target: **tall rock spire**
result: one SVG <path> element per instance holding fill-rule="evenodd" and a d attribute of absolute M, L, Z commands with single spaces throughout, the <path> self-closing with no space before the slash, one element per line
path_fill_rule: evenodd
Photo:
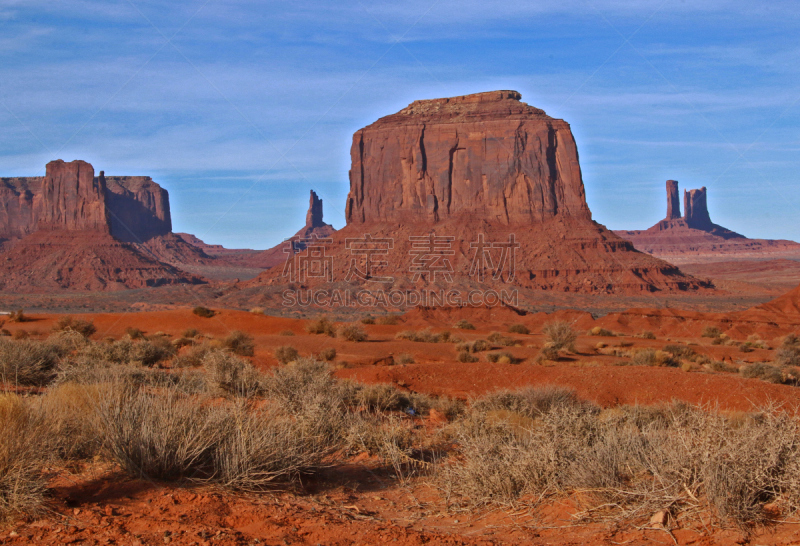
<path fill-rule="evenodd" d="M 678 181 L 672 180 L 666 180 L 667 200 L 667 211 L 666 220 L 672 220 L 681 218 L 680 200 L 679 197 Z"/>
<path fill-rule="evenodd" d="M 310 195 L 309 207 L 306 218 L 306 227 L 311 228 L 324 226 L 323 217 L 323 202 L 312 189 Z"/>
<path fill-rule="evenodd" d="M 714 226 L 710 219 L 709 213 L 707 207 L 707 191 L 705 186 L 699 189 L 684 191 L 684 218 L 688 226 L 696 229 L 711 230 Z"/>

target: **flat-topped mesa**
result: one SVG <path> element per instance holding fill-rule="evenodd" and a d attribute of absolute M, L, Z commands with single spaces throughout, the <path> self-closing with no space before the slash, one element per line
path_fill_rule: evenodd
<path fill-rule="evenodd" d="M 692 228 L 708 231 L 714 228 L 714 224 L 711 222 L 707 206 L 707 191 L 705 186 L 700 189 L 696 189 L 688 191 L 684 190 L 684 218 L 688 226 Z"/>
<path fill-rule="evenodd" d="M 86 162 L 78 160 L 67 163 L 62 160 L 56 160 L 47 164 L 45 177 L 42 183 L 40 192 L 34 199 L 34 216 L 36 228 L 40 230 L 66 230 L 75 231 L 82 230 L 110 232 L 108 213 L 106 209 L 106 190 L 104 181 L 95 179 L 93 166 Z"/>
<path fill-rule="evenodd" d="M 672 220 L 681 218 L 681 212 L 679 194 L 678 181 L 672 180 L 666 180 L 667 198 L 667 211 L 666 220 Z"/>
<path fill-rule="evenodd" d="M 461 215 L 501 224 L 530 224 L 558 216 L 591 219 L 583 185 L 575 141 L 568 124 L 520 101 L 521 95 L 515 91 L 495 91 L 459 97 L 417 101 L 395 114 L 382 118 L 354 134 L 351 152 L 350 190 L 346 207 L 347 223 L 396 222 L 435 222 Z"/>
<path fill-rule="evenodd" d="M 92 165 L 83 161 L 66 162 L 57 160 L 48 163 L 45 177 L 0 178 L 0 239 L 23 237 L 38 230 L 99 231 L 111 234 L 120 241 L 142 243 L 156 236 L 170 234 L 172 229 L 168 192 L 147 176 L 107 176 L 102 170 L 96 178 Z"/>
<path fill-rule="evenodd" d="M 323 202 L 312 189 L 310 192 L 309 208 L 306 217 L 306 227 L 308 228 L 321 227 L 326 225 L 323 220 Z"/>

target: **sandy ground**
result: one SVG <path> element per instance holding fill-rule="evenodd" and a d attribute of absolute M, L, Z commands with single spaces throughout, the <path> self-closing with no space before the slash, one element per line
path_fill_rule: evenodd
<path fill-rule="evenodd" d="M 580 396 L 608 408 L 621 404 L 655 404 L 678 399 L 741 412 L 770 402 L 793 406 L 800 400 L 796 387 L 772 384 L 698 366 L 688 369 L 620 365 L 624 358 L 600 353 L 597 344 L 628 349 L 686 342 L 697 352 L 734 366 L 749 362 L 770 361 L 783 335 L 800 331 L 800 317 L 763 315 L 758 313 L 705 313 L 658 309 L 636 309 L 595 319 L 588 313 L 572 311 L 520 315 L 509 308 L 480 309 L 416 310 L 399 318 L 396 325 L 365 325 L 369 340 L 360 344 L 304 332 L 307 321 L 221 309 L 213 318 L 198 318 L 188 309 L 149 312 L 86 314 L 97 325 L 96 339 L 121 337 L 129 327 L 176 336 L 189 327 L 216 338 L 238 329 L 253 335 L 256 345 L 255 366 L 265 369 L 278 365 L 272 354 L 277 346 L 292 345 L 303 355 L 314 355 L 327 346 L 337 349 L 336 375 L 370 383 L 389 383 L 412 391 L 467 399 L 497 389 L 550 384 L 573 387 Z M 98 463 L 68 469 L 52 468 L 50 503 L 42 516 L 0 525 L 0 544 L 396 544 L 800 544 L 800 524 L 775 522 L 746 537 L 740 531 L 712 526 L 710 520 L 675 529 L 637 527 L 609 522 L 580 522 L 573 517 L 578 499 L 569 497 L 539 505 L 535 510 L 503 509 L 466 512 L 449 505 L 428 477 L 398 481 L 380 461 L 363 454 L 291 490 L 249 495 L 232 495 L 202 484 L 176 485 L 127 478 L 112 467 Z M 398 331 L 427 329 L 447 330 L 469 342 L 497 330 L 521 342 L 507 350 L 520 360 L 519 364 L 458 363 L 453 343 L 418 343 L 394 339 Z M 540 326 L 556 318 L 568 320 L 582 333 L 597 325 L 622 335 L 607 337 L 580 335 L 575 353 L 556 363 L 536 364 L 535 359 L 544 342 Z M 706 325 L 714 325 L 741 341 L 756 333 L 771 347 L 743 353 L 735 346 L 718 346 L 699 334 Z M 12 332 L 22 330 L 44 337 L 60 315 L 32 315 L 33 322 L 2 325 Z M 533 334 L 506 334 L 509 324 L 526 324 Z M 476 330 L 456 330 L 452 324 L 465 317 L 476 326 Z M 412 355 L 414 364 L 386 365 L 401 354 Z M 645 329 L 654 332 L 656 340 L 634 337 Z M 439 426 L 419 417 L 419 426 Z"/>

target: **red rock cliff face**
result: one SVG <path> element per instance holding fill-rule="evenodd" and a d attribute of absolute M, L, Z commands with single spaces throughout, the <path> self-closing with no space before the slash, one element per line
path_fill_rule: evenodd
<path fill-rule="evenodd" d="M 88 163 L 78 160 L 67 163 L 58 159 L 47 164 L 45 176 L 39 194 L 34 197 L 34 218 L 38 230 L 85 230 L 109 232 L 109 222 L 106 207 L 106 189 L 102 181 L 95 180 L 93 167 Z"/>
<path fill-rule="evenodd" d="M 168 192 L 147 176 L 105 176 L 101 170 L 99 177 L 93 177 L 93 166 L 80 160 L 69 163 L 60 160 L 49 163 L 46 177 L 0 178 L 0 239 L 23 237 L 39 229 L 98 230 L 111 234 L 120 241 L 142 243 L 154 237 L 170 234 L 172 229 Z"/>
<path fill-rule="evenodd" d="M 355 133 L 351 150 L 350 190 L 346 207 L 347 224 L 387 221 L 421 221 L 434 222 L 461 215 L 476 214 L 490 221 L 505 224 L 526 224 L 543 221 L 557 216 L 590 219 L 575 142 L 568 124 L 520 101 L 521 95 L 515 91 L 496 91 L 452 98 L 416 101 L 396 114 L 385 117 Z"/>
<path fill-rule="evenodd" d="M 22 237 L 32 232 L 35 228 L 33 211 L 34 207 L 34 195 L 39 192 L 41 185 L 41 179 L 37 179 L 32 185 L 27 178 L 0 178 L 0 239 Z"/>
<path fill-rule="evenodd" d="M 119 240 L 127 242 L 144 242 L 156 236 L 169 234 L 172 230 L 169 197 L 168 192 L 156 183 L 150 177 L 112 176 L 106 177 L 101 170 L 99 178 L 107 190 L 107 205 L 109 212 L 110 227 L 112 235 Z"/>

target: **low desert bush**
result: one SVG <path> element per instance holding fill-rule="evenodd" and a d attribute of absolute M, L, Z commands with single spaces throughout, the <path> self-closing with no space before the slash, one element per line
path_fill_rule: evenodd
<path fill-rule="evenodd" d="M 43 472 L 49 449 L 47 441 L 46 424 L 40 415 L 32 409 L 27 401 L 13 394 L 0 394 L 0 472 L 0 523 L 15 516 L 36 513 L 42 505 L 46 489 L 47 479 Z"/>
<path fill-rule="evenodd" d="M 264 315 L 265 313 L 265 309 L 261 307 L 254 307 L 249 310 L 250 314 L 260 315 Z"/>
<path fill-rule="evenodd" d="M 713 326 L 706 326 L 702 331 L 701 336 L 709 338 L 718 338 L 723 334 L 720 328 Z"/>
<path fill-rule="evenodd" d="M 475 326 L 471 323 L 465 319 L 460 320 L 454 324 L 454 328 L 464 330 L 475 330 Z"/>
<path fill-rule="evenodd" d="M 461 351 L 457 353 L 456 359 L 458 362 L 467 363 L 477 362 L 479 358 L 469 352 L 465 351 Z"/>
<path fill-rule="evenodd" d="M 40 399 L 39 409 L 47 424 L 48 434 L 51 439 L 56 455 L 65 460 L 88 460 L 99 454 L 102 446 L 102 438 L 98 432 L 101 425 L 99 418 L 98 407 L 104 391 L 112 383 L 88 383 L 82 384 L 70 381 L 51 386 Z"/>
<path fill-rule="evenodd" d="M 295 334 L 293 331 L 289 330 L 285 330 L 279 333 L 282 336 L 294 336 Z"/>
<path fill-rule="evenodd" d="M 261 377 L 249 361 L 223 350 L 215 350 L 207 353 L 203 358 L 202 365 L 206 373 L 207 383 L 211 392 L 216 393 L 247 397 L 258 393 L 261 389 Z"/>
<path fill-rule="evenodd" d="M 70 316 L 65 316 L 58 320 L 53 327 L 53 331 L 64 331 L 69 330 L 80 333 L 82 335 L 87 338 L 96 332 L 96 328 L 93 322 L 80 319 L 76 319 Z"/>
<path fill-rule="evenodd" d="M 334 323 L 326 317 L 320 317 L 320 318 L 310 322 L 306 326 L 306 331 L 311 334 L 323 334 L 332 337 L 336 337 L 336 329 Z"/>
<path fill-rule="evenodd" d="M 318 356 L 319 360 L 328 362 L 333 361 L 336 357 L 337 353 L 335 348 L 330 347 L 324 349 L 320 352 Z"/>
<path fill-rule="evenodd" d="M 10 340 L 0 339 L 0 381 L 12 384 L 36 386 L 43 386 L 53 379 L 60 358 L 64 353 L 63 348 L 49 342 L 43 342 L 32 340 Z"/>
<path fill-rule="evenodd" d="M 756 378 L 771 383 L 781 384 L 785 382 L 785 377 L 780 367 L 762 363 L 756 363 L 751 365 L 741 366 L 740 371 L 741 375 L 746 378 Z"/>
<path fill-rule="evenodd" d="M 212 318 L 217 313 L 213 310 L 203 306 L 198 306 L 193 309 L 193 314 L 203 318 Z"/>
<path fill-rule="evenodd" d="M 11 336 L 13 340 L 21 340 L 28 339 L 32 336 L 31 335 L 28 331 L 23 329 L 18 329 L 20 330 L 15 330 Z"/>
<path fill-rule="evenodd" d="M 776 351 L 774 362 L 776 366 L 787 366 L 800 367 L 800 347 L 785 344 Z"/>
<path fill-rule="evenodd" d="M 666 366 L 675 367 L 679 365 L 679 361 L 668 350 L 658 350 L 651 348 L 646 348 L 635 352 L 632 356 L 632 364 L 642 366 Z"/>
<path fill-rule="evenodd" d="M 491 350 L 491 345 L 485 340 L 480 339 L 470 342 L 463 342 L 456 345 L 456 351 L 460 352 L 475 353 Z"/>
<path fill-rule="evenodd" d="M 540 363 L 546 361 L 557 361 L 560 357 L 560 351 L 549 343 L 548 342 L 541 350 L 536 359 L 537 363 Z"/>
<path fill-rule="evenodd" d="M 504 346 L 514 346 L 520 344 L 515 340 L 505 336 L 499 332 L 492 332 L 487 336 L 487 340 L 491 343 L 495 345 Z"/>
<path fill-rule="evenodd" d="M 368 315 L 368 316 L 362 318 L 360 322 L 363 324 L 367 325 L 371 325 L 375 324 L 375 320 L 372 316 Z"/>
<path fill-rule="evenodd" d="M 508 327 L 508 333 L 513 333 L 527 335 L 531 333 L 528 327 L 522 324 L 514 324 Z"/>
<path fill-rule="evenodd" d="M 518 362 L 518 361 L 511 353 L 507 352 L 495 352 L 493 353 L 487 353 L 486 356 L 487 361 L 494 363 L 505 364 L 514 364 Z"/>
<path fill-rule="evenodd" d="M 253 337 L 243 332 L 236 330 L 234 330 L 222 340 L 222 346 L 237 355 L 244 356 L 253 356 L 255 347 Z"/>
<path fill-rule="evenodd" d="M 416 362 L 413 356 L 407 353 L 403 353 L 395 357 L 395 363 L 402 365 L 411 364 Z"/>
<path fill-rule="evenodd" d="M 172 361 L 172 367 L 177 368 L 196 368 L 201 366 L 204 357 L 211 351 L 216 350 L 206 343 L 202 343 L 200 344 L 191 344 L 186 348 L 182 349 Z"/>
<path fill-rule="evenodd" d="M 364 329 L 357 324 L 349 324 L 339 328 L 338 333 L 339 336 L 348 341 L 355 342 L 362 342 L 367 340 L 368 336 Z"/>
<path fill-rule="evenodd" d="M 299 353 L 295 347 L 289 346 L 281 346 L 276 348 L 273 354 L 278 361 L 282 364 L 287 364 L 298 359 Z"/>
<path fill-rule="evenodd" d="M 26 317 L 23 309 L 19 309 L 11 312 L 8 317 L 8 321 L 11 323 L 17 323 L 28 322 L 30 319 Z"/>
<path fill-rule="evenodd" d="M 602 411 L 566 393 L 558 393 L 550 404 L 531 403 L 517 393 L 495 393 L 473 402 L 467 414 L 453 425 L 458 454 L 453 463 L 437 467 L 438 481 L 448 499 L 470 505 L 505 505 L 577 490 L 584 492 L 585 518 L 601 508 L 611 517 L 646 522 L 652 514 L 668 505 L 677 510 L 702 508 L 709 510 L 725 524 L 744 526 L 765 521 L 764 505 L 780 497 L 792 505 L 798 497 L 795 477 L 800 434 L 796 415 L 766 411 L 733 420 L 720 413 L 678 403 L 661 407 L 623 406 Z"/>
<path fill-rule="evenodd" d="M 130 338 L 134 340 L 141 339 L 145 337 L 145 333 L 138 328 L 131 327 L 126 328 L 126 333 Z"/>
<path fill-rule="evenodd" d="M 180 335 L 183 337 L 193 339 L 199 336 L 201 334 L 200 333 L 197 329 L 193 328 L 188 328 Z"/>
<path fill-rule="evenodd" d="M 395 325 L 398 323 L 398 319 L 397 315 L 384 315 L 377 318 L 377 324 L 382 325 Z"/>
<path fill-rule="evenodd" d="M 687 359 L 691 360 L 696 358 L 697 356 L 694 350 L 689 347 L 685 345 L 675 344 L 670 344 L 663 347 L 663 352 L 669 353 L 677 359 Z"/>
<path fill-rule="evenodd" d="M 98 405 L 99 417 L 108 457 L 130 475 L 165 480 L 178 480 L 186 478 L 207 478 L 213 474 L 213 446 L 229 429 L 216 407 L 197 398 L 183 395 L 174 389 L 161 389 L 156 392 L 118 385 L 113 388 L 106 389 Z"/>
<path fill-rule="evenodd" d="M 571 324 L 565 321 L 554 321 L 543 325 L 543 332 L 554 349 L 565 349 L 574 352 L 575 348 L 574 343 L 577 338 L 577 334 L 573 329 Z"/>
<path fill-rule="evenodd" d="M 395 337 L 396 339 L 400 339 L 417 342 L 434 343 L 438 343 L 455 342 L 449 331 L 445 331 L 437 334 L 432 332 L 429 328 L 421 331 L 408 330 L 397 333 Z"/>
<path fill-rule="evenodd" d="M 651 331 L 644 331 L 640 333 L 635 336 L 640 338 L 652 340 L 656 339 L 656 338 L 655 334 Z"/>
<path fill-rule="evenodd" d="M 212 463 L 214 470 L 213 480 L 224 488 L 242 491 L 262 491 L 277 482 L 289 481 L 303 474 L 310 474 L 325 466 L 325 461 L 339 443 L 328 443 L 326 438 L 310 433 L 302 423 L 271 406 L 255 409 L 239 404 L 226 410 L 223 420 L 231 425 L 214 447 Z"/>
<path fill-rule="evenodd" d="M 79 350 L 78 356 L 121 364 L 128 363 L 146 366 L 153 366 L 170 358 L 176 354 L 177 349 L 167 338 L 159 336 L 153 336 L 147 339 L 133 340 L 126 338 L 111 342 L 89 343 Z"/>
<path fill-rule="evenodd" d="M 589 335 L 595 336 L 608 337 L 612 337 L 616 335 L 610 330 L 597 326 L 589 330 Z"/>

